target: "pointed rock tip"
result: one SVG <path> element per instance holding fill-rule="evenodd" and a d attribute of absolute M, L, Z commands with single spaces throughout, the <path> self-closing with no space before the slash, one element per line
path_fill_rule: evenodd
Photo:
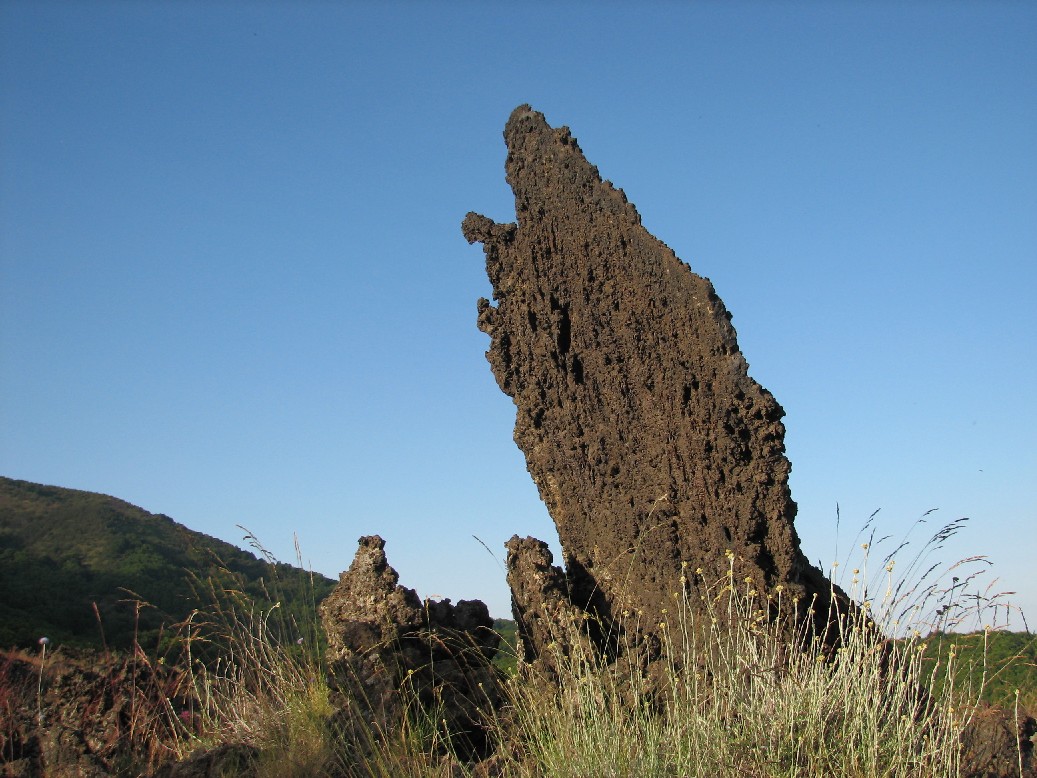
<path fill-rule="evenodd" d="M 527 104 L 523 104 L 513 110 L 506 124 L 504 134 L 505 140 L 511 145 L 509 139 L 516 134 L 528 132 L 550 130 L 549 126 L 544 115 Z"/>
<path fill-rule="evenodd" d="M 361 536 L 358 541 L 358 545 L 362 547 L 374 548 L 379 549 L 383 549 L 385 545 L 384 539 L 378 535 L 371 535 L 369 536 Z"/>
<path fill-rule="evenodd" d="M 378 573 L 388 567 L 387 557 L 384 550 L 385 542 L 381 536 L 377 535 L 359 537 L 358 547 L 353 560 L 348 571 L 344 572 L 343 575 L 361 570 L 370 570 Z"/>
<path fill-rule="evenodd" d="M 546 124 L 545 116 L 534 109 L 528 104 L 524 103 L 516 107 L 511 113 L 508 120 L 509 124 L 520 120 L 526 117 L 531 117 L 538 118 Z"/>

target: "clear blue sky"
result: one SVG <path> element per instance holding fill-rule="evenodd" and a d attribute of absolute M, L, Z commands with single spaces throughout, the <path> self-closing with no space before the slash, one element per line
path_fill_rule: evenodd
<path fill-rule="evenodd" d="M 349 565 L 360 534 L 383 534 L 390 561 L 422 596 L 481 597 L 500 616 L 510 607 L 502 570 L 473 534 L 498 555 L 511 534 L 557 537 L 511 437 L 515 412 L 484 362 L 488 339 L 476 329 L 476 299 L 490 294 L 480 247 L 466 244 L 458 226 L 469 209 L 509 222 L 515 211 L 503 174 L 502 126 L 513 107 L 528 101 L 554 125 L 568 124 L 590 160 L 636 204 L 647 227 L 715 286 L 731 311 L 751 372 L 785 407 L 799 529 L 807 555 L 827 567 L 876 508 L 884 531 L 899 537 L 926 509 L 939 508 L 928 527 L 967 515 L 972 524 L 940 557 L 988 554 L 1000 581 L 1037 620 L 1037 422 L 1037 5 L 1030 3 L 467 3 L 52 3 L 5 1 L 0 11 L 0 475 L 114 495 L 238 544 L 245 524 L 281 559 L 292 560 L 295 533 L 312 568 L 333 576 Z M 834 525 L 838 502 L 843 524 L 837 552 Z"/>

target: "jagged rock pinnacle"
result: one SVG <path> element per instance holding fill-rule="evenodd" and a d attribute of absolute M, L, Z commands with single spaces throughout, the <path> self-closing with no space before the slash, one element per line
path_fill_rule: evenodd
<path fill-rule="evenodd" d="M 637 209 L 588 162 L 567 127 L 552 129 L 541 114 L 523 104 L 512 113 L 503 134 L 508 148 L 506 175 L 515 197 L 516 224 L 500 224 L 470 212 L 461 226 L 468 242 L 482 242 L 495 302 L 479 300 L 477 325 L 492 339 L 487 356 L 499 386 L 516 404 L 515 440 L 558 530 L 573 601 L 607 623 L 633 607 L 642 612 L 641 624 L 656 624 L 684 576 L 701 569 L 700 577 L 714 580 L 726 572 L 731 551 L 738 581 L 748 577 L 764 593 L 780 583 L 802 596 L 828 600 L 832 586 L 804 557 L 793 525 L 796 509 L 787 483 L 791 467 L 784 448 L 783 410 L 772 395 L 749 376 L 729 314 L 709 280 L 696 274 L 668 247 L 643 228 Z"/>

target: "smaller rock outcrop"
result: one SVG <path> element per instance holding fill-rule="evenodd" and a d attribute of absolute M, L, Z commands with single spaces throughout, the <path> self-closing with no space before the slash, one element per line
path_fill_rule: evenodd
<path fill-rule="evenodd" d="M 384 551 L 385 541 L 379 536 L 360 537 L 358 551 L 349 569 L 341 574 L 339 583 L 321 605 L 321 616 L 328 641 L 328 658 L 337 707 L 342 710 L 340 724 L 346 728 L 360 726 L 384 732 L 399 731 L 408 699 L 414 699 L 452 734 L 453 745 L 469 751 L 465 756 L 482 757 L 488 752 L 487 732 L 490 712 L 500 706 L 502 699 L 499 674 L 492 664 L 500 641 L 485 603 L 477 600 L 461 600 L 455 605 L 448 601 L 421 600 L 414 590 L 400 586 L 398 573 L 389 565 Z"/>
<path fill-rule="evenodd" d="M 581 652 L 585 658 L 597 655 L 596 643 L 589 638 L 598 622 L 592 623 L 586 610 L 573 605 L 568 581 L 563 570 L 553 564 L 553 556 L 546 543 L 533 537 L 519 538 L 516 534 L 507 543 L 507 580 L 512 593 L 512 611 L 517 623 L 518 654 L 523 666 L 537 671 L 549 680 L 556 680 L 563 670 L 558 661 L 574 652 Z"/>

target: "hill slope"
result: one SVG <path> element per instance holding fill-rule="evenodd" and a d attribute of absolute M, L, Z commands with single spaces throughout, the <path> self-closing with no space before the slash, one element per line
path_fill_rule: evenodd
<path fill-rule="evenodd" d="M 0 647 L 29 645 L 43 635 L 60 642 L 99 647 L 103 637 L 109 647 L 130 646 L 136 632 L 143 646 L 163 628 L 182 619 L 200 603 L 190 581 L 212 578 L 235 583 L 256 600 L 277 599 L 288 613 L 305 613 L 333 587 L 334 581 L 281 563 L 272 564 L 230 544 L 186 528 L 166 516 L 153 514 L 110 496 L 0 477 Z M 134 601 L 148 603 L 139 610 Z"/>

